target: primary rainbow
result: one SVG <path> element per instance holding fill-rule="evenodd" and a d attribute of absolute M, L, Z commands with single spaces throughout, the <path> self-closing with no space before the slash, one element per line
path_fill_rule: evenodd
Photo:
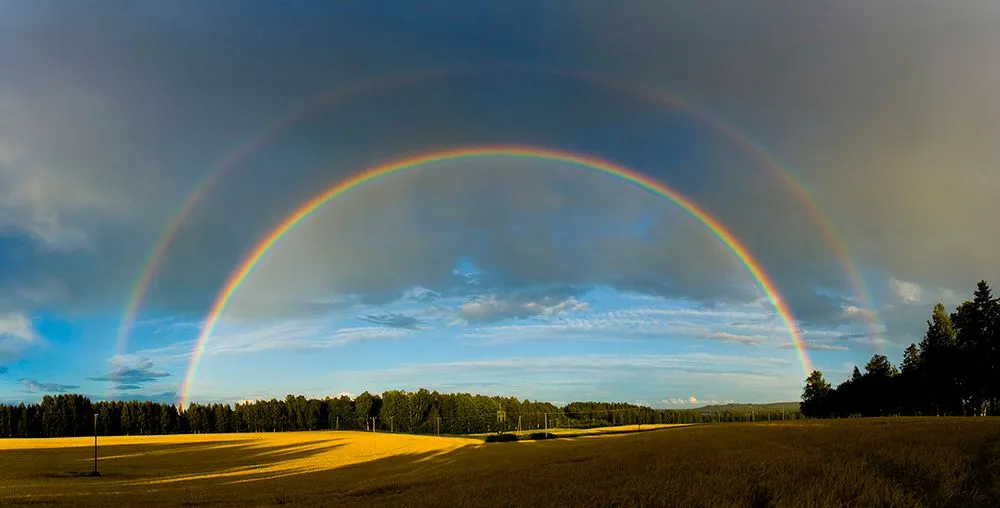
<path fill-rule="evenodd" d="M 767 274 L 742 244 L 724 225 L 692 201 L 655 179 L 614 163 L 584 155 L 537 147 L 500 145 L 471 147 L 432 152 L 404 158 L 366 169 L 334 185 L 303 204 L 260 240 L 245 259 L 229 277 L 214 302 L 205 320 L 191 355 L 179 402 L 182 409 L 188 404 L 196 372 L 207 342 L 228 302 L 265 254 L 276 244 L 278 240 L 311 214 L 335 197 L 375 179 L 401 171 L 443 161 L 490 156 L 533 158 L 574 164 L 620 178 L 668 199 L 682 208 L 704 225 L 727 246 L 751 274 L 771 301 L 788 330 L 806 375 L 812 372 L 812 368 L 799 329 L 788 306 Z"/>
<path fill-rule="evenodd" d="M 872 300 L 861 273 L 830 220 L 821 210 L 815 198 L 783 163 L 725 119 L 709 112 L 680 96 L 649 87 L 577 70 L 559 69 L 520 64 L 484 65 L 468 67 L 445 67 L 420 70 L 364 80 L 331 90 L 276 120 L 224 157 L 207 172 L 171 219 L 151 250 L 133 287 L 118 330 L 116 354 L 124 354 L 140 308 L 169 249 L 189 215 L 221 178 L 251 154 L 289 127 L 316 113 L 359 96 L 436 78 L 476 74 L 483 72 L 524 72 L 566 77 L 629 94 L 668 108 L 679 108 L 733 142 L 784 183 L 817 226 L 817 230 L 836 258 L 857 298 L 869 328 L 869 335 L 876 352 L 885 352 L 876 338 L 882 333 L 882 327 L 873 309 Z"/>

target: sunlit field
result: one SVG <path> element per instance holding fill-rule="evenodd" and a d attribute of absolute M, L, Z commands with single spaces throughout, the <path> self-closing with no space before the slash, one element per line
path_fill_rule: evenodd
<path fill-rule="evenodd" d="M 92 467 L 92 439 L 0 439 L 0 504 L 113 506 L 159 504 L 186 506 L 223 505 L 439 505 L 536 506 L 557 501 L 562 505 L 793 506 L 997 506 L 1000 502 L 1000 419 L 901 418 L 680 426 L 633 433 L 486 444 L 479 439 L 354 432 L 328 432 L 102 438 L 99 478 L 83 477 Z"/>

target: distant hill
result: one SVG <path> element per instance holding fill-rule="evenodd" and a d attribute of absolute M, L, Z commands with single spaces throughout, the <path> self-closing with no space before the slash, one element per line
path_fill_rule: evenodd
<path fill-rule="evenodd" d="M 706 412 L 719 412 L 728 410 L 736 412 L 763 411 L 779 411 L 783 410 L 790 411 L 795 411 L 799 410 L 799 402 L 773 402 L 775 403 L 755 404 L 740 404 L 740 403 L 716 405 L 710 405 L 694 408 L 693 411 Z"/>

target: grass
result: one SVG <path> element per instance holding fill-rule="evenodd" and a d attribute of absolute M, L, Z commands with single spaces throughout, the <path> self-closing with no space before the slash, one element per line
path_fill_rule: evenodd
<path fill-rule="evenodd" d="M 0 440 L 0 505 L 147 506 L 252 506 L 269 505 L 324 506 L 354 504 L 382 506 L 527 506 L 556 504 L 578 506 L 1000 506 L 1000 419 L 899 418 L 684 426 L 628 434 L 563 437 L 559 439 L 486 444 L 480 439 L 341 432 L 101 438 L 101 478 L 80 477 L 92 466 L 91 439 Z"/>

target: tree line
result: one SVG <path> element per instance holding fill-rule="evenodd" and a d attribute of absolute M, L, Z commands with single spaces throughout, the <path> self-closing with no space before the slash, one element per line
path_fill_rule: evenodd
<path fill-rule="evenodd" d="M 810 417 L 884 416 L 891 415 L 982 415 L 993 414 L 1000 410 L 1000 299 L 993 297 L 988 283 L 980 280 L 971 300 L 965 301 L 949 314 L 940 302 L 934 307 L 923 338 L 919 344 L 911 344 L 905 349 L 899 370 L 883 355 L 875 354 L 867 364 L 863 373 L 855 366 L 851 377 L 833 389 L 820 372 L 814 370 L 807 379 L 802 397 L 801 412 Z"/>
<path fill-rule="evenodd" d="M 576 402 L 560 407 L 550 403 L 464 393 L 445 394 L 421 389 L 413 392 L 392 390 L 377 394 L 365 392 L 353 398 L 346 395 L 317 399 L 289 395 L 284 399 L 259 400 L 232 404 L 191 404 L 183 411 L 170 404 L 145 401 L 92 401 L 78 394 L 45 395 L 39 404 L 0 405 L 0 437 L 60 437 L 93 435 L 95 420 L 98 435 L 145 435 L 187 433 L 268 432 L 321 430 L 351 430 L 454 435 L 553 429 L 665 423 L 695 423 L 790 419 L 801 418 L 801 413 L 790 411 L 758 411 L 754 413 L 731 411 L 664 410 L 626 403 Z"/>

